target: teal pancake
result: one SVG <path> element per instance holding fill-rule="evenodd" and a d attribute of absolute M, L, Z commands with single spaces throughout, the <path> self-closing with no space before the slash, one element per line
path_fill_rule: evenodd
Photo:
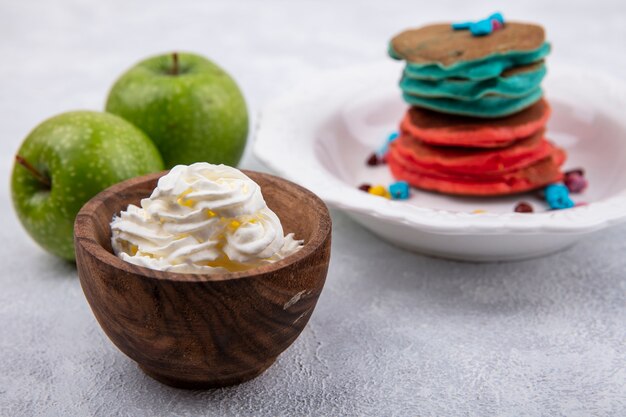
<path fill-rule="evenodd" d="M 541 88 L 537 87 L 526 96 L 513 98 L 491 95 L 487 95 L 477 100 L 469 101 L 456 100 L 447 98 L 432 98 L 424 97 L 403 93 L 403 98 L 408 104 L 444 113 L 484 118 L 495 118 L 507 116 L 522 110 L 530 106 L 542 98 L 543 92 Z"/>
<path fill-rule="evenodd" d="M 468 101 L 473 101 L 488 95 L 494 95 L 504 97 L 515 98 L 527 96 L 540 85 L 546 73 L 546 68 L 542 61 L 528 66 L 518 67 L 505 71 L 499 76 L 490 79 L 479 81 L 455 78 L 439 80 L 426 80 L 411 78 L 405 72 L 399 84 L 402 91 L 408 94 L 424 97 L 445 98 Z"/>
<path fill-rule="evenodd" d="M 473 36 L 466 30 L 454 31 L 449 23 L 428 25 L 420 28 L 407 30 L 395 36 L 390 42 L 388 52 L 392 58 L 403 60 L 407 63 L 405 73 L 412 78 L 436 80 L 453 77 L 457 77 L 475 80 L 483 80 L 496 77 L 509 68 L 531 64 L 544 58 L 550 51 L 550 45 L 546 42 L 543 28 L 537 25 L 515 22 L 506 22 L 504 27 L 486 36 Z"/>
<path fill-rule="evenodd" d="M 472 80 L 484 80 L 498 76 L 504 71 L 511 68 L 531 64 L 541 60 L 549 54 L 551 48 L 549 43 L 544 43 L 539 49 L 528 52 L 511 52 L 504 54 L 491 55 L 480 60 L 468 62 L 460 62 L 449 67 L 443 67 L 437 64 L 419 65 L 421 64 L 407 63 L 404 72 L 412 78 L 428 80 L 439 80 L 452 77 L 464 78 Z"/>

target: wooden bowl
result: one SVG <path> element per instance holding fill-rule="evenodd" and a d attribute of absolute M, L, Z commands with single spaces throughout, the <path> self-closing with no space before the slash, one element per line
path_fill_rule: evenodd
<path fill-rule="evenodd" d="M 304 248 L 280 261 L 247 271 L 206 275 L 173 273 L 153 270 L 124 262 L 112 252 L 110 223 L 114 215 L 151 194 L 163 172 L 131 179 L 111 187 L 94 197 L 78 213 L 74 227 L 77 268 L 82 288 L 96 318 L 107 335 L 120 350 L 136 362 L 146 374 L 165 384 L 183 388 L 209 388 L 237 384 L 256 377 L 269 367 L 283 351 L 293 343 L 308 322 L 324 285 L 330 258 L 331 234 L 331 220 L 325 204 L 313 193 L 291 182 L 268 174 L 246 171 L 247 175 L 260 185 L 267 204 L 279 217 L 286 233 L 294 232 L 297 239 L 304 239 Z"/>

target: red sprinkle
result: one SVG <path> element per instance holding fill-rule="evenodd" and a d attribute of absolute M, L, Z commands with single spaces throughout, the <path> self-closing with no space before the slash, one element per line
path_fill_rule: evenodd
<path fill-rule="evenodd" d="M 515 206 L 514 211 L 520 213 L 530 213 L 535 212 L 533 208 L 529 203 L 525 202 L 520 202 Z"/>
<path fill-rule="evenodd" d="M 580 193 L 584 191 L 588 186 L 588 182 L 584 176 L 584 172 L 581 169 L 569 171 L 565 173 L 563 181 L 564 183 L 571 193 Z"/>
<path fill-rule="evenodd" d="M 379 159 L 376 153 L 372 153 L 368 158 L 366 162 L 368 166 L 375 166 L 379 165 L 381 161 Z"/>
<path fill-rule="evenodd" d="M 366 183 L 359 186 L 358 189 L 365 192 L 369 192 L 371 185 Z"/>

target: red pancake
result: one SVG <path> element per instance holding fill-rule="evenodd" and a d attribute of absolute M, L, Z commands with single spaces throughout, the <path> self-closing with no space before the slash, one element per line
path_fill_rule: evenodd
<path fill-rule="evenodd" d="M 400 130 L 429 144 L 443 146 L 457 146 L 483 148 L 503 147 L 530 136 L 545 127 L 550 114 L 550 108 L 547 102 L 543 99 L 522 111 L 507 117 L 487 120 L 477 118 L 446 114 L 412 106 L 406 113 L 401 125 Z"/>
<path fill-rule="evenodd" d="M 395 151 L 421 169 L 453 174 L 502 174 L 506 172 L 514 171 L 529 165 L 550 155 L 553 149 L 552 145 L 543 138 L 544 130 L 542 129 L 529 137 L 523 139 L 508 147 L 491 149 L 444 147 L 437 147 L 429 145 L 405 134 L 401 135 L 393 144 Z"/>
<path fill-rule="evenodd" d="M 551 153 L 546 157 L 519 169 L 502 173 L 477 173 L 473 175 L 463 174 L 456 174 L 429 169 L 422 169 L 398 152 L 398 147 L 393 146 L 388 155 L 388 163 L 392 173 L 396 179 L 405 181 L 417 188 L 448 194 L 476 196 L 490 196 L 505 195 L 523 192 L 539 188 L 562 179 L 562 174 L 559 168 L 563 163 L 566 156 L 564 151 L 548 143 L 551 148 Z"/>

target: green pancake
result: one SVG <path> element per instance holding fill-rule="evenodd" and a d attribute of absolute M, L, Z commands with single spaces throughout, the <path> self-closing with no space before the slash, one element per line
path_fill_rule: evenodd
<path fill-rule="evenodd" d="M 488 95 L 493 95 L 512 98 L 523 97 L 529 94 L 540 85 L 546 73 L 545 66 L 542 61 L 529 65 L 510 69 L 505 71 L 499 76 L 485 80 L 478 81 L 466 79 L 452 78 L 440 80 L 425 80 L 412 78 L 405 72 L 399 84 L 403 92 L 415 96 L 438 98 L 447 98 L 468 101 L 473 101 Z"/>
<path fill-rule="evenodd" d="M 542 98 L 543 92 L 541 88 L 537 87 L 525 96 L 512 98 L 493 95 L 486 95 L 479 99 L 471 101 L 465 101 L 446 98 L 434 98 L 424 97 L 403 93 L 403 98 L 409 105 L 425 108 L 444 113 L 460 115 L 483 118 L 495 118 L 507 116 L 522 110 L 530 106 Z"/>

